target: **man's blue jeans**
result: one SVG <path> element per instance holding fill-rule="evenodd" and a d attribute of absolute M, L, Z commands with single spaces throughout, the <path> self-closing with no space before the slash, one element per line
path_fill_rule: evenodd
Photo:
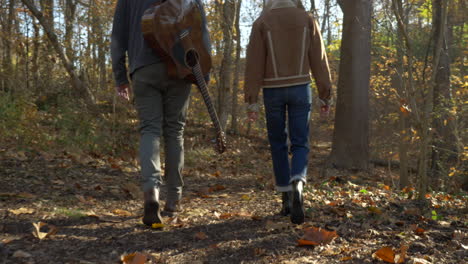
<path fill-rule="evenodd" d="M 291 183 L 296 180 L 306 181 L 309 146 L 308 138 L 309 132 L 309 120 L 311 108 L 311 91 L 309 83 L 301 85 L 278 88 L 264 88 L 263 92 L 267 123 L 268 137 L 270 144 L 272 158 L 277 190 L 281 192 L 292 191 Z M 289 130 L 289 137 L 291 144 L 292 159 L 289 162 L 287 141 L 288 135 Z M 286 122 L 288 125 L 288 130 L 286 130 Z"/>

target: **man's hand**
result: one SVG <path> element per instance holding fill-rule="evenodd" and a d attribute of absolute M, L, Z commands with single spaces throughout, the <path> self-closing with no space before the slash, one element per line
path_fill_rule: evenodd
<path fill-rule="evenodd" d="M 258 118 L 258 112 L 247 112 L 248 120 L 248 122 L 255 122 Z"/>
<path fill-rule="evenodd" d="M 128 84 L 122 84 L 124 85 L 116 86 L 116 91 L 119 97 L 120 97 L 128 101 L 130 100 L 130 88 Z"/>

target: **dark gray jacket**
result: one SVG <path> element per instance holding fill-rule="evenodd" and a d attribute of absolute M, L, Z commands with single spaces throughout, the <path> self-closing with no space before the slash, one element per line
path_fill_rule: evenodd
<path fill-rule="evenodd" d="M 118 0 L 115 12 L 111 40 L 111 57 L 115 81 L 117 86 L 129 83 L 127 76 L 126 55 L 128 55 L 130 75 L 139 68 L 162 61 L 160 57 L 154 53 L 150 46 L 146 42 L 141 31 L 141 18 L 146 9 L 162 0 Z M 206 32 L 204 41 L 207 46 L 211 48 L 208 31 Z M 203 5 L 201 0 L 195 0 L 200 6 L 203 10 Z M 203 21 L 206 29 L 206 18 L 203 11 Z"/>
<path fill-rule="evenodd" d="M 128 83 L 126 61 L 126 56 L 128 52 L 129 67 L 130 75 L 137 69 L 147 65 L 160 62 L 161 60 L 146 43 L 141 32 L 141 18 L 146 9 L 160 0 L 118 0 L 114 16 L 111 40 L 111 57 L 115 81 L 117 86 L 123 85 Z"/>

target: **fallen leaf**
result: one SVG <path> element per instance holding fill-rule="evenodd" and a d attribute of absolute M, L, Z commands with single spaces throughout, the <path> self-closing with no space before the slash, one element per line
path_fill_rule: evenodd
<path fill-rule="evenodd" d="M 200 232 L 196 233 L 194 237 L 199 240 L 204 240 L 208 238 L 208 236 L 203 232 Z"/>
<path fill-rule="evenodd" d="M 414 224 L 415 225 L 411 225 L 410 227 L 413 232 L 417 235 L 422 235 L 424 234 L 426 230 L 422 228 L 421 228 Z"/>
<path fill-rule="evenodd" d="M 219 171 L 217 171 L 212 174 L 211 175 L 215 177 L 219 177 L 221 174 L 221 172 Z"/>
<path fill-rule="evenodd" d="M 224 190 L 226 189 L 226 187 L 218 184 L 216 185 L 215 185 L 209 188 L 208 191 L 209 192 L 211 193 L 212 192 Z"/>
<path fill-rule="evenodd" d="M 463 232 L 464 231 L 459 230 L 455 230 L 452 236 L 454 240 L 456 240 L 460 241 L 466 238 L 468 238 L 468 234 Z"/>
<path fill-rule="evenodd" d="M 21 193 L 0 193 L 0 196 L 7 197 L 27 198 L 26 199 L 32 198 L 36 198 L 37 196 L 33 194 L 24 192 L 19 192 Z"/>
<path fill-rule="evenodd" d="M 66 183 L 62 180 L 52 180 L 52 183 L 59 185 L 63 185 Z"/>
<path fill-rule="evenodd" d="M 410 209 L 406 209 L 404 212 L 404 214 L 416 216 L 420 216 L 421 214 L 421 210 L 418 208 L 408 208 Z"/>
<path fill-rule="evenodd" d="M 21 250 L 18 250 L 13 253 L 12 257 L 17 258 L 29 258 L 33 256 L 29 253 Z"/>
<path fill-rule="evenodd" d="M 240 212 L 235 214 L 236 216 L 245 217 L 251 217 L 252 215 L 253 214 L 243 211 Z"/>
<path fill-rule="evenodd" d="M 318 243 L 311 241 L 303 239 L 299 239 L 298 242 L 298 246 L 313 246 L 318 245 Z"/>
<path fill-rule="evenodd" d="M 254 248 L 254 253 L 256 256 L 260 256 L 265 255 L 266 251 L 266 249 L 260 248 Z"/>
<path fill-rule="evenodd" d="M 0 241 L 0 247 L 2 243 L 4 245 L 11 243 L 12 241 L 21 239 L 21 237 L 17 236 L 11 236 L 3 238 Z"/>
<path fill-rule="evenodd" d="M 248 195 L 245 194 L 241 196 L 241 199 L 245 200 L 249 200 L 252 198 Z"/>
<path fill-rule="evenodd" d="M 341 261 L 347 261 L 352 259 L 352 257 L 350 256 L 346 256 L 348 257 L 344 257 L 339 260 Z"/>
<path fill-rule="evenodd" d="M 32 233 L 34 237 L 38 238 L 40 240 L 44 239 L 57 233 L 58 230 L 57 227 L 53 226 L 54 225 L 49 225 L 43 222 L 39 222 L 37 223 L 32 223 L 34 228 Z M 44 232 L 40 231 L 42 227 L 46 227 L 48 228 L 48 232 Z"/>
<path fill-rule="evenodd" d="M 218 217 L 221 219 L 227 219 L 232 218 L 233 215 L 230 213 L 226 213 L 222 214 Z"/>
<path fill-rule="evenodd" d="M 124 255 L 121 256 L 121 260 L 123 264 L 144 264 L 146 261 L 148 257 L 147 255 L 139 252 L 135 252 L 130 254 Z"/>
<path fill-rule="evenodd" d="M 407 246 L 403 246 L 400 248 L 400 252 L 396 252 L 390 247 L 384 247 L 380 249 L 373 254 L 373 256 L 382 260 L 389 263 L 402 263 L 405 261 Z"/>
<path fill-rule="evenodd" d="M 402 189 L 402 192 L 407 193 L 415 191 L 415 188 L 413 187 L 406 187 Z"/>
<path fill-rule="evenodd" d="M 82 195 L 75 195 L 75 197 L 82 203 L 91 205 L 96 203 L 95 202 L 93 198 L 88 196 L 89 197 L 86 197 Z"/>
<path fill-rule="evenodd" d="M 383 247 L 374 253 L 373 256 L 378 258 L 386 262 L 393 263 L 394 263 L 395 255 L 395 253 L 391 247 Z"/>
<path fill-rule="evenodd" d="M 262 217 L 258 215 L 252 215 L 251 218 L 253 220 L 258 221 L 262 220 Z"/>
<path fill-rule="evenodd" d="M 111 212 L 114 214 L 120 216 L 133 216 L 131 215 L 133 214 L 128 211 L 120 209 L 115 209 Z"/>
<path fill-rule="evenodd" d="M 214 213 L 213 213 L 216 218 L 219 219 L 220 219 L 221 214 L 215 211 Z"/>
<path fill-rule="evenodd" d="M 382 210 L 376 207 L 371 207 L 373 206 L 369 207 L 368 206 L 368 211 L 374 214 L 380 215 L 382 214 Z"/>
<path fill-rule="evenodd" d="M 300 239 L 298 241 L 298 246 L 309 245 L 313 245 L 326 244 L 331 242 L 334 238 L 338 237 L 336 231 L 328 231 L 324 229 L 315 227 L 308 227 L 310 228 L 306 228 L 304 236 Z"/>
<path fill-rule="evenodd" d="M 432 263 L 422 258 L 413 258 L 412 261 L 413 264 L 430 264 Z"/>
<path fill-rule="evenodd" d="M 16 215 L 25 214 L 32 214 L 36 211 L 33 209 L 32 209 L 21 207 L 23 208 L 15 209 L 9 209 L 8 211 Z"/>

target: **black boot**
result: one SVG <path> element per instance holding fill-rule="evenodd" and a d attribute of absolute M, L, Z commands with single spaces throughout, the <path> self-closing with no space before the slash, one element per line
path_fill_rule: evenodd
<path fill-rule="evenodd" d="M 157 223 L 162 223 L 162 219 L 160 214 L 159 195 L 159 189 L 155 188 L 152 188 L 151 190 L 144 192 L 144 210 L 143 223 L 148 226 L 152 226 L 152 224 Z"/>
<path fill-rule="evenodd" d="M 286 216 L 290 214 L 290 200 L 291 192 L 282 192 L 282 208 L 279 215 Z"/>
<path fill-rule="evenodd" d="M 303 193 L 302 195 L 303 187 L 303 182 L 299 180 L 300 181 L 294 181 L 292 184 L 293 190 L 291 200 L 291 222 L 294 224 L 302 224 L 305 220 L 305 211 L 303 203 Z"/>
<path fill-rule="evenodd" d="M 182 211 L 182 207 L 180 203 L 180 200 L 172 201 L 174 200 L 167 200 L 164 209 L 162 213 L 165 216 L 173 217 Z"/>

